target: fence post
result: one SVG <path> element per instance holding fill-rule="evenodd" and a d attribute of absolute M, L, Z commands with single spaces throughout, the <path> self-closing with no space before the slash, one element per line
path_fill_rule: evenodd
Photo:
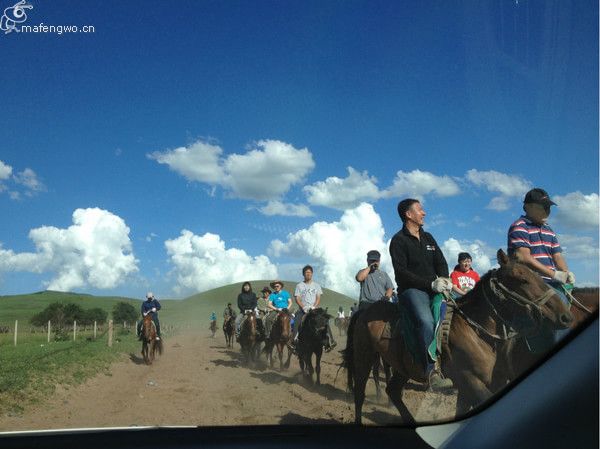
<path fill-rule="evenodd" d="M 77 340 L 76 339 L 76 337 L 77 323 L 75 319 L 73 326 L 73 341 Z"/>
<path fill-rule="evenodd" d="M 98 322 L 94 321 L 94 329 L 93 333 L 94 337 L 93 336 L 94 340 L 97 338 L 97 323 Z"/>
<path fill-rule="evenodd" d="M 108 346 L 111 347 L 112 347 L 113 334 L 113 320 L 109 320 L 108 327 Z"/>
<path fill-rule="evenodd" d="M 18 320 L 15 321 L 14 336 L 14 346 L 18 345 L 17 344 L 18 325 Z"/>
<path fill-rule="evenodd" d="M 51 334 L 51 322 L 49 319 L 48 324 L 47 336 L 47 340 L 48 344 L 50 342 Z"/>

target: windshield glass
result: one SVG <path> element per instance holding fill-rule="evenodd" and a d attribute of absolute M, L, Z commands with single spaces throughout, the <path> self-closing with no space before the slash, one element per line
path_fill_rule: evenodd
<path fill-rule="evenodd" d="M 598 307 L 598 4 L 593 1 L 402 2 L 392 1 L 107 1 L 97 2 L 1 0 L 0 215 L 0 431 L 154 425 L 177 426 L 362 423 L 380 425 L 451 420 L 502 390 Z M 385 389 L 408 410 L 400 413 L 386 395 Z"/>

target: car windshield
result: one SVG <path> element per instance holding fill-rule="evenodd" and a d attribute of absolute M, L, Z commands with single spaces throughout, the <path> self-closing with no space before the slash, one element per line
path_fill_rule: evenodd
<path fill-rule="evenodd" d="M 599 277 L 598 4 L 592 0 L 543 2 L 526 0 L 462 2 L 338 1 L 73 1 L 0 0 L 0 46 L 2 65 L 0 124 L 0 431 L 148 426 L 188 426 L 322 424 L 394 425 L 455 420 L 500 392 L 597 310 Z"/>

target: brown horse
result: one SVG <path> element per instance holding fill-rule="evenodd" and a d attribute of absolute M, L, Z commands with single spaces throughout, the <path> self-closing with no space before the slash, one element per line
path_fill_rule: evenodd
<path fill-rule="evenodd" d="M 157 335 L 155 325 L 150 313 L 144 317 L 142 325 L 142 355 L 146 364 L 150 365 L 154 361 L 156 350 L 161 355 L 163 349 L 162 340 L 156 340 Z"/>
<path fill-rule="evenodd" d="M 289 368 L 291 355 L 292 352 L 289 346 L 291 335 L 291 315 L 287 309 L 279 311 L 272 328 L 269 339 L 265 343 L 265 347 L 264 351 L 267 355 L 271 367 L 272 369 L 274 363 L 272 355 L 273 348 L 276 347 L 280 363 L 280 370 Z M 283 352 L 285 347 L 288 347 L 288 355 L 285 364 L 283 361 Z"/>
<path fill-rule="evenodd" d="M 226 341 L 226 345 L 229 349 L 233 347 L 233 339 L 235 331 L 235 321 L 232 315 L 229 315 L 224 318 L 223 329 Z"/>
<path fill-rule="evenodd" d="M 536 352 L 532 351 L 529 344 L 525 338 L 520 338 L 509 341 L 503 348 L 502 354 L 506 364 L 507 378 L 507 382 L 515 379 L 534 365 L 545 356 L 546 351 Z M 573 319 L 570 328 L 575 329 L 585 321 L 591 318 L 598 310 L 599 298 L 599 289 L 597 288 L 575 288 L 567 297 L 570 303 L 570 311 L 573 315 Z"/>
<path fill-rule="evenodd" d="M 304 317 L 298 336 L 298 344 L 297 349 L 300 367 L 303 373 L 312 381 L 312 374 L 316 371 L 316 384 L 320 386 L 320 373 L 321 369 L 320 364 L 324 346 L 328 343 L 327 329 L 328 321 L 332 318 L 324 309 L 319 308 L 315 309 L 311 309 Z M 314 369 L 312 363 L 312 355 L 314 354 L 316 358 Z"/>
<path fill-rule="evenodd" d="M 556 328 L 564 328 L 570 325 L 572 316 L 553 289 L 544 283 L 542 279 L 527 267 L 499 250 L 497 256 L 501 268 L 487 272 L 476 287 L 463 297 L 455 309 L 447 340 L 442 345 L 441 367 L 444 374 L 452 380 L 458 391 L 457 411 L 461 413 L 486 400 L 499 389 L 496 378 L 500 377 L 496 371 L 496 346 L 504 343 L 510 338 L 536 331 L 545 322 Z M 385 390 L 405 422 L 414 423 L 414 418 L 402 400 L 402 391 L 409 378 L 426 383 L 427 377 L 420 364 L 415 362 L 401 335 L 393 338 L 381 338 L 387 322 L 394 323 L 401 315 L 395 305 L 381 301 L 352 316 L 348 334 L 348 344 L 344 352 L 344 364 L 348 371 L 348 385 L 353 392 L 355 404 L 355 422 L 360 425 L 366 383 L 378 352 L 392 368 L 393 374 Z"/>
<path fill-rule="evenodd" d="M 239 341 L 243 355 L 245 356 L 246 363 L 255 363 L 258 361 L 260 344 L 257 326 L 257 319 L 253 310 L 246 310 L 240 328 Z"/>

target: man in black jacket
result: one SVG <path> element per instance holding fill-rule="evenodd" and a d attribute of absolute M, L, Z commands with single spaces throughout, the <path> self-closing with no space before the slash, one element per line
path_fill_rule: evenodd
<path fill-rule="evenodd" d="M 448 379 L 443 378 L 439 369 L 427 353 L 427 349 L 434 337 L 435 324 L 431 307 L 431 302 L 435 294 L 452 290 L 452 283 L 449 277 L 448 265 L 441 250 L 432 235 L 422 230 L 426 213 L 417 199 L 403 199 L 398 205 L 398 213 L 403 223 L 403 227 L 391 240 L 389 249 L 394 269 L 400 306 L 407 311 L 416 328 L 420 359 L 424 370 L 428 375 L 430 387 L 435 389 L 452 387 L 452 382 Z"/>

